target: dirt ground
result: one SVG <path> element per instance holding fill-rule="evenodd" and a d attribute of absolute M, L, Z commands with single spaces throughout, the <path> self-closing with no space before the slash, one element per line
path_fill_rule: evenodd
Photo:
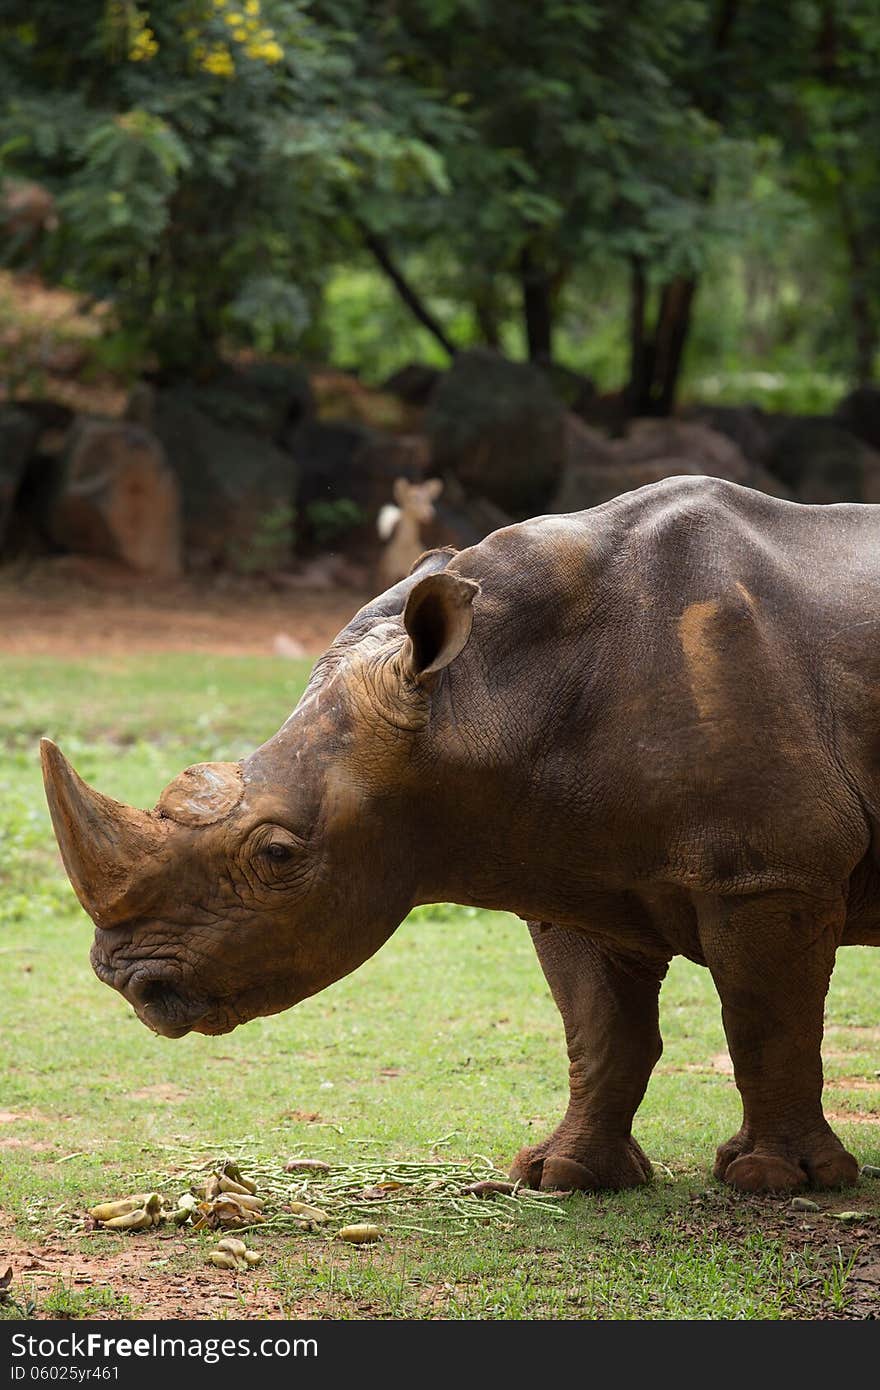
<path fill-rule="evenodd" d="M 250 580 L 225 577 L 148 583 L 107 562 L 70 556 L 0 569 L 0 653 L 68 658 L 164 651 L 195 651 L 231 655 L 319 655 L 371 594 L 351 589 L 303 589 L 285 575 Z"/>
<path fill-rule="evenodd" d="M 37 1305 L 33 1316 L 39 1319 L 84 1316 L 92 1320 L 112 1320 L 127 1316 L 169 1320 L 203 1320 L 224 1317 L 255 1319 L 279 1319 L 322 1316 L 314 1301 L 299 1311 L 287 1300 L 284 1307 L 268 1276 L 260 1270 L 237 1274 L 193 1262 L 199 1257 L 174 1234 L 120 1239 L 119 1253 L 90 1256 L 77 1247 L 81 1244 L 56 1233 L 27 1244 L 3 1229 L 3 1216 L 0 1212 L 0 1279 L 8 1266 L 14 1271 L 10 1292 L 21 1305 L 33 1300 Z M 45 1306 L 61 1287 L 67 1312 Z M 114 1297 L 111 1307 L 98 1306 L 103 1292 Z M 186 1270 L 180 1270 L 180 1255 L 188 1255 Z M 178 1270 L 169 1275 L 166 1261 Z M 80 1299 L 85 1306 L 75 1309 Z"/>

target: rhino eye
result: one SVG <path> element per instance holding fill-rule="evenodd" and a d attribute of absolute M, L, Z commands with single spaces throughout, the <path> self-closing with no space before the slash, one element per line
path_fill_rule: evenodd
<path fill-rule="evenodd" d="M 261 853 L 267 858 L 278 863 L 289 860 L 292 856 L 292 851 L 290 847 L 282 843 L 276 841 L 268 844 Z"/>

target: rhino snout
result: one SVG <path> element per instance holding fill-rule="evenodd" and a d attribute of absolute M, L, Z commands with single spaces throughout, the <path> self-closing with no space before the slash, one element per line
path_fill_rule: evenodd
<path fill-rule="evenodd" d="M 120 991 L 132 1005 L 141 1021 L 154 1031 L 162 1036 L 174 1038 L 182 1036 L 193 1028 L 202 1018 L 207 1011 L 205 1002 L 188 1000 L 180 993 L 176 982 L 167 974 L 157 974 L 138 971 L 125 982 Z"/>
<path fill-rule="evenodd" d="M 184 993 L 179 971 L 168 970 L 157 963 L 140 961 L 126 966 L 111 964 L 99 950 L 92 949 L 92 965 L 99 978 L 118 992 L 130 1003 L 139 1019 L 156 1034 L 177 1039 L 192 1030 L 209 1013 L 209 1002 L 202 997 Z"/>

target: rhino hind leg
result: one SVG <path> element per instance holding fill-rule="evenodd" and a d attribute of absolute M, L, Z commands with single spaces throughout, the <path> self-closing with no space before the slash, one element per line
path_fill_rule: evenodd
<path fill-rule="evenodd" d="M 824 1118 L 821 1101 L 822 1079 L 821 1049 L 824 1003 L 844 920 L 844 906 L 795 893 L 753 898 L 707 898 L 700 910 L 700 940 L 721 999 L 723 1020 L 743 1106 L 743 1125 L 736 1135 L 717 1150 L 714 1176 L 740 1191 L 790 1191 L 800 1187 L 835 1188 L 856 1182 L 859 1164 L 844 1148 Z"/>
<path fill-rule="evenodd" d="M 658 1023 L 658 994 L 667 962 L 657 966 L 631 962 L 600 947 L 584 933 L 552 924 L 531 922 L 529 927 L 543 971 L 563 1018 L 570 1065 L 570 1097 L 566 1114 L 557 1129 L 542 1143 L 522 1149 L 514 1161 L 510 1176 L 534 1188 L 595 1190 L 628 1188 L 651 1181 L 652 1166 L 631 1134 L 632 1120 L 662 1049 Z"/>

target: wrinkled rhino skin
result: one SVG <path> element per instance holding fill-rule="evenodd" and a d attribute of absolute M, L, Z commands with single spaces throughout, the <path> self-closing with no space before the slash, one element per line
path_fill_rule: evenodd
<path fill-rule="evenodd" d="M 880 517 L 871 506 L 800 506 L 710 478 L 667 479 L 579 514 L 541 518 L 502 529 L 464 552 L 429 552 L 410 577 L 361 610 L 317 664 L 303 699 L 276 735 L 242 763 L 190 769 L 174 782 L 151 813 L 126 808 L 85 787 L 52 744 L 44 747 L 48 797 L 65 864 L 81 900 L 97 923 L 92 964 L 156 1032 L 222 1033 L 251 1018 L 287 1008 L 349 972 L 380 947 L 414 904 L 445 900 L 510 911 L 526 919 L 564 1023 L 571 1063 L 567 1115 L 548 1140 L 517 1155 L 512 1176 L 548 1188 L 620 1188 L 647 1182 L 652 1170 L 630 1129 L 661 1047 L 657 995 L 670 959 L 678 953 L 709 968 L 717 988 L 743 1108 L 743 1127 L 717 1151 L 716 1176 L 743 1191 L 839 1186 L 856 1180 L 858 1166 L 829 1128 L 821 1109 L 823 1005 L 838 945 L 880 943 L 880 640 Z"/>

